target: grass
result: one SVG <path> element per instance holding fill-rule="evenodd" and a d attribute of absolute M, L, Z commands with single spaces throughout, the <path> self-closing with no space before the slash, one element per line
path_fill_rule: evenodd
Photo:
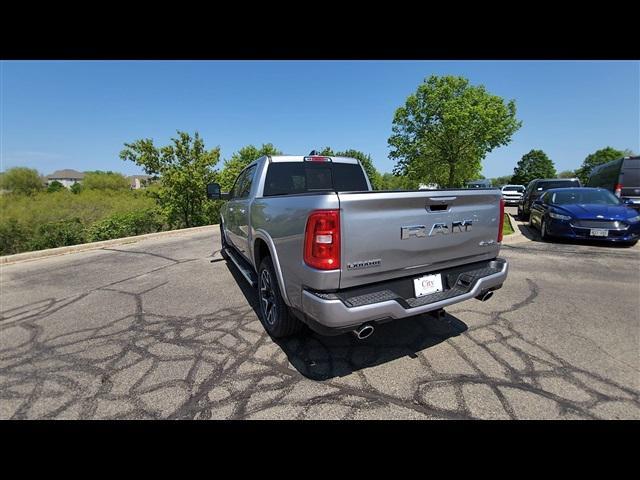
<path fill-rule="evenodd" d="M 504 213 L 504 218 L 503 235 L 509 235 L 514 233 L 514 231 L 510 221 L 508 213 Z"/>

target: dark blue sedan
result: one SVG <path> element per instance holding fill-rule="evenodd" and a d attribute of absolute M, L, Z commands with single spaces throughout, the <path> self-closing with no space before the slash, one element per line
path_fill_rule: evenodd
<path fill-rule="evenodd" d="M 558 188 L 548 190 L 534 202 L 531 208 L 530 225 L 539 229 L 543 240 L 553 237 L 561 237 L 576 240 L 580 239 L 601 240 L 634 245 L 640 237 L 640 216 L 638 212 L 607 190 L 598 188 Z"/>

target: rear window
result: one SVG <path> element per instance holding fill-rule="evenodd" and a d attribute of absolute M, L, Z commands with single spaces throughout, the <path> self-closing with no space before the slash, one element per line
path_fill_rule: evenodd
<path fill-rule="evenodd" d="M 369 189 L 362 169 L 359 164 L 353 164 L 325 162 L 280 162 L 270 164 L 268 167 L 263 196 L 270 196 L 328 191 L 365 191 Z"/>
<path fill-rule="evenodd" d="M 558 180 L 556 181 L 551 181 L 539 182 L 536 186 L 535 191 L 542 191 L 554 188 L 579 187 L 580 185 L 578 180 Z"/>
<path fill-rule="evenodd" d="M 505 186 L 504 188 L 503 186 L 503 191 L 509 191 L 520 192 L 524 192 L 525 188 L 522 186 Z"/>

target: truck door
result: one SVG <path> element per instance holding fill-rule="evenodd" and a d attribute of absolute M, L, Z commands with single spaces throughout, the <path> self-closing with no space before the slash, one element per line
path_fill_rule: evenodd
<path fill-rule="evenodd" d="M 257 166 L 253 165 L 244 171 L 241 178 L 238 179 L 238 196 L 233 199 L 233 205 L 234 239 L 234 244 L 238 251 L 248 258 L 250 254 L 249 245 L 249 239 L 250 193 Z"/>

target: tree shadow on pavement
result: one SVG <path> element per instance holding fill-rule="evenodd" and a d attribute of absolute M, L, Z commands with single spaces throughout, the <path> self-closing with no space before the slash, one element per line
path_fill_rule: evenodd
<path fill-rule="evenodd" d="M 359 340 L 350 333 L 334 336 L 323 336 L 312 331 L 307 327 L 299 334 L 286 338 L 273 340 L 283 350 L 292 366 L 302 375 L 312 380 L 324 380 L 348 375 L 358 370 L 382 364 L 406 356 L 415 358 L 417 353 L 463 333 L 469 328 L 466 324 L 454 316 L 447 313 L 442 319 L 426 314 L 377 325 L 375 333 L 365 340 Z M 237 270 L 234 265 L 227 263 L 227 268 L 236 281 L 247 301 L 259 319 L 260 315 L 257 293 Z"/>

